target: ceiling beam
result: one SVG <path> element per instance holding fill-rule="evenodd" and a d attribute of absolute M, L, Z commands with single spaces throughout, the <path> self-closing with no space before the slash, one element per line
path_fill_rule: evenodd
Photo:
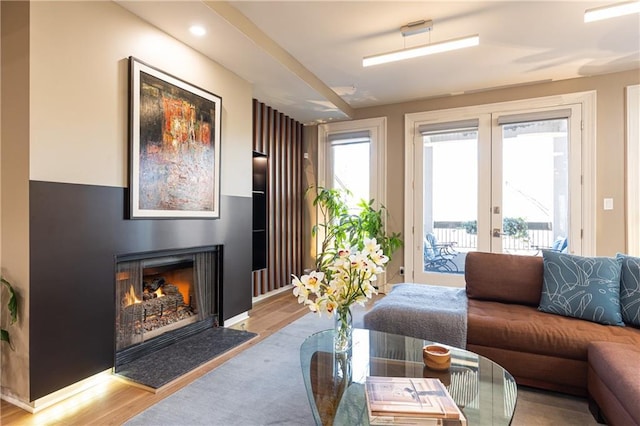
<path fill-rule="evenodd" d="M 340 97 L 334 91 L 265 33 L 237 9 L 225 1 L 214 1 L 204 1 L 204 4 L 236 28 L 246 36 L 253 42 L 308 85 L 350 118 L 354 116 L 354 109 Z"/>

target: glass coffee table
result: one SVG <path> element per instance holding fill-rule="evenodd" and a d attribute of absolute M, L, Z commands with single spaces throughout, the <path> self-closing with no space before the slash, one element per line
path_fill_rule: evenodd
<path fill-rule="evenodd" d="M 466 417 L 468 425 L 510 425 L 517 399 L 517 387 L 514 379 L 504 368 L 490 360 L 472 352 L 451 347 L 451 368 L 445 372 L 434 371 L 425 366 L 422 359 L 422 347 L 434 342 L 381 332 L 361 329 L 353 329 L 353 345 L 349 353 L 337 354 L 333 351 L 333 330 L 327 330 L 312 335 L 305 340 L 300 349 L 302 373 L 311 409 L 317 425 L 369 425 L 364 390 L 364 383 L 367 376 L 409 377 L 434 377 L 441 380 Z"/>

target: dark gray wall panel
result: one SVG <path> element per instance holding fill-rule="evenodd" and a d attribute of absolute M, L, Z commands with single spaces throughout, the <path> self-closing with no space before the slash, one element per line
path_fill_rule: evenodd
<path fill-rule="evenodd" d="M 221 291 L 221 318 L 226 319 L 251 309 L 252 286 L 251 281 L 252 197 L 221 196 L 221 218 L 216 220 L 194 219 L 126 219 L 125 201 L 129 198 L 125 188 L 32 181 L 30 185 L 30 365 L 31 399 L 34 400 L 113 366 L 115 309 L 115 255 L 160 250 L 223 244 L 223 279 Z"/>

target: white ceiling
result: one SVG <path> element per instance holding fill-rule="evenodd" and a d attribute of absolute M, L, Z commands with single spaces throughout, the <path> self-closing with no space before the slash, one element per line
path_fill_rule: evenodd
<path fill-rule="evenodd" d="M 611 4 L 616 1 L 498 1 L 188 1 L 117 1 L 120 5 L 179 40 L 196 49 L 253 84 L 256 99 L 303 123 L 345 119 L 358 108 L 478 91 L 501 87 L 595 75 L 640 68 L 640 14 L 591 23 L 582 22 L 585 9 Z M 370 55 L 475 34 L 480 36 L 480 46 L 405 61 L 363 68 L 362 57 Z M 400 26 L 423 19 L 433 21 L 433 31 L 403 38 L 399 30 Z M 198 38 L 189 33 L 188 27 L 198 23 L 208 30 L 206 37 Z"/>

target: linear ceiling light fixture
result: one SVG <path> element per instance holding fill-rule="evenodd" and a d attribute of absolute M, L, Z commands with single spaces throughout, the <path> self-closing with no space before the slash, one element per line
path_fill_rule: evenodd
<path fill-rule="evenodd" d="M 364 57 L 362 63 L 364 67 L 413 58 L 469 47 L 476 46 L 479 44 L 479 35 L 475 35 L 458 38 L 436 43 L 432 43 L 398 50 L 370 56 Z M 410 36 L 430 31 L 433 29 L 433 22 L 422 20 L 407 24 L 401 27 L 400 31 L 404 37 Z"/>
<path fill-rule="evenodd" d="M 619 3 L 601 7 L 586 10 L 584 16 L 584 22 L 586 23 L 622 16 L 640 12 L 640 1 L 628 1 L 630 2 Z"/>

